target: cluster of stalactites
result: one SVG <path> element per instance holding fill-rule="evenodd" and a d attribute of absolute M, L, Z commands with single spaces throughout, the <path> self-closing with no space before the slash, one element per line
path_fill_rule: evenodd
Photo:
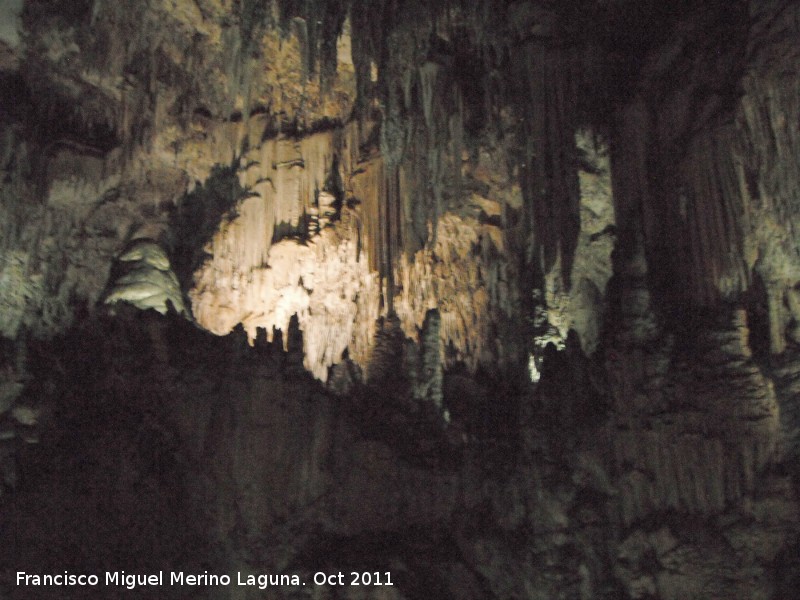
<path fill-rule="evenodd" d="M 614 196 L 620 236 L 620 252 L 631 252 L 640 239 L 650 265 L 648 276 L 664 305 L 683 315 L 687 305 L 712 306 L 722 303 L 758 304 L 768 312 L 770 351 L 782 353 L 788 339 L 800 340 L 800 303 L 796 287 L 800 281 L 800 225 L 797 201 L 800 196 L 800 93 L 792 73 L 800 66 L 800 56 L 794 46 L 782 42 L 798 32 L 798 22 L 775 6 L 762 5 L 729 33 L 733 39 L 708 51 L 709 61 L 694 58 L 687 63 L 663 50 L 654 50 L 645 62 L 647 78 L 663 77 L 666 93 L 654 97 L 639 90 L 618 110 L 614 130 Z M 678 67 L 687 73 L 678 83 L 672 75 Z"/>
<path fill-rule="evenodd" d="M 517 69 L 522 91 L 518 108 L 523 125 L 524 145 L 524 161 L 520 166 L 521 182 L 526 199 L 529 237 L 527 245 L 527 259 L 543 273 L 548 273 L 560 262 L 562 278 L 566 288 L 570 288 L 570 274 L 580 231 L 580 197 L 577 152 L 575 144 L 576 123 L 576 100 L 579 71 L 578 57 L 575 53 L 561 48 L 553 49 L 533 40 L 523 48 L 524 58 L 518 61 Z"/>
<path fill-rule="evenodd" d="M 760 302 L 767 312 L 771 353 L 780 353 L 786 348 L 787 339 L 800 340 L 800 303 L 796 287 L 800 281 L 800 247 L 797 243 L 799 227 L 796 206 L 800 185 L 800 137 L 797 133 L 800 96 L 796 87 L 774 79 L 749 76 L 745 81 L 746 94 L 740 100 L 731 123 L 698 132 L 688 144 L 685 157 L 678 166 L 674 185 L 666 184 L 668 202 L 659 202 L 646 192 L 641 200 L 643 228 L 649 251 L 654 257 L 670 257 L 658 262 L 663 265 L 663 274 L 655 273 L 656 280 L 661 279 L 663 288 L 695 305 L 707 306 L 722 302 Z M 674 276 L 685 272 L 684 284 L 676 289 Z M 626 171 L 637 170 L 634 161 L 626 161 Z M 647 166 L 641 162 L 641 173 L 647 173 Z M 616 197 L 630 196 L 627 192 Z"/>
<path fill-rule="evenodd" d="M 581 52 L 553 44 L 555 14 L 532 6 L 523 8 L 493 2 L 451 3 L 442 7 L 404 6 L 402 14 L 387 13 L 389 6 L 379 3 L 370 9 L 388 18 L 389 31 L 382 35 L 375 34 L 380 20 L 353 16 L 353 47 L 360 94 L 375 93 L 381 112 L 381 152 L 387 166 L 387 214 L 401 217 L 398 248 L 409 257 L 435 239 L 438 219 L 461 192 L 463 164 L 479 141 L 492 140 L 507 154 L 506 162 L 519 176 L 526 202 L 522 249 L 531 265 L 542 274 L 559 267 L 567 289 L 580 226 L 578 163 L 574 137 L 577 127 L 577 97 L 584 67 Z M 412 7 L 430 18 L 408 18 Z M 379 66 L 376 82 L 367 66 Z M 517 134 L 506 135 L 510 119 Z M 399 186 L 395 182 L 395 168 L 400 171 Z"/>
<path fill-rule="evenodd" d="M 716 133 L 699 136 L 690 147 L 691 164 L 687 169 L 688 186 L 680 192 L 678 208 L 681 220 L 688 231 L 691 256 L 690 269 L 693 295 L 695 300 L 703 304 L 712 303 L 721 298 L 734 299 L 749 287 L 753 255 L 747 252 L 745 236 L 750 223 L 747 211 L 745 173 L 729 151 L 736 140 L 727 129 Z"/>
<path fill-rule="evenodd" d="M 159 28 L 135 28 L 137 36 L 123 44 L 117 35 L 98 36 L 98 42 L 87 50 L 99 71 L 128 72 L 136 64 L 138 71 L 129 73 L 130 84 L 111 102 L 105 102 L 109 128 L 124 145 L 149 144 L 177 106 L 162 87 L 165 80 L 178 81 L 184 100 L 178 99 L 186 120 L 195 108 L 191 97 L 204 96 L 211 113 L 226 119 L 241 109 L 241 120 L 246 121 L 258 93 L 256 80 L 266 49 L 261 47 L 265 32 L 276 27 L 298 44 L 306 79 L 315 78 L 321 86 L 309 88 L 324 95 L 337 69 L 337 40 L 346 29 L 350 35 L 358 93 L 355 115 L 369 119 L 377 108 L 380 114 L 380 149 L 385 165 L 381 190 L 384 256 L 371 258 L 390 279 L 391 265 L 403 254 L 409 257 L 436 237 L 437 221 L 460 188 L 463 157 L 477 136 L 498 133 L 504 107 L 515 110 L 523 123 L 522 153 L 515 156 L 527 199 L 527 249 L 530 260 L 546 271 L 554 267 L 560 255 L 563 272 L 568 275 L 577 237 L 579 217 L 574 144 L 575 59 L 568 50 L 549 48 L 553 15 L 539 8 L 487 1 L 435 3 L 410 0 L 401 4 L 379 0 L 332 1 L 244 0 L 226 26 L 210 25 L 223 17 L 209 8 L 190 8 L 182 24 L 196 25 L 202 35 L 221 37 L 223 52 L 215 64 L 199 52 L 188 26 L 167 39 L 158 36 Z M 90 11 L 93 27 L 108 28 L 110 23 L 157 18 L 158 10 L 131 16 L 109 2 L 98 0 Z M 223 71 L 224 90 L 212 90 L 198 78 L 212 68 Z"/>

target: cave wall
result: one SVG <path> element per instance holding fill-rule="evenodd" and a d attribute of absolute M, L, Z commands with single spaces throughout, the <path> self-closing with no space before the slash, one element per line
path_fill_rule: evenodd
<path fill-rule="evenodd" d="M 0 567 L 0 594 L 25 598 L 9 576 L 27 563 L 54 569 L 203 569 L 312 573 L 319 568 L 395 569 L 400 583 L 391 590 L 271 590 L 275 598 L 789 598 L 797 577 L 797 503 L 798 245 L 795 227 L 800 168 L 798 5 L 793 2 L 570 2 L 556 7 L 536 2 L 209 1 L 117 3 L 4 2 L 0 44 L 2 167 L 0 190 L 0 358 L 1 528 L 17 533 Z M 165 268 L 129 261 L 126 252 L 163 247 Z M 260 597 L 257 590 L 209 590 L 204 597 Z M 73 516 L 87 504 L 96 529 Z"/>
<path fill-rule="evenodd" d="M 134 238 L 154 238 L 182 257 L 183 278 L 200 324 L 219 334 L 242 322 L 253 338 L 257 328 L 285 330 L 295 312 L 306 335 L 307 367 L 323 381 L 344 350 L 365 370 L 371 360 L 374 317 L 397 312 L 407 337 L 415 338 L 429 309 L 442 312 L 442 348 L 453 346 L 451 363 L 466 363 L 470 369 L 525 362 L 526 344 L 509 324 L 519 321 L 531 286 L 521 272 L 532 264 L 540 274 L 557 272 L 566 291 L 580 228 L 575 108 L 556 101 L 577 86 L 570 78 L 580 62 L 576 52 L 561 53 L 523 38 L 536 26 L 537 12 L 519 7 L 485 25 L 480 7 L 452 8 L 452 22 L 437 24 L 442 7 L 375 5 L 374 22 L 392 23 L 388 38 L 331 4 L 321 31 L 311 31 L 295 5 L 247 3 L 231 14 L 225 4 L 193 4 L 174 11 L 167 4 L 121 12 L 101 2 L 59 8 L 43 2 L 27 4 L 20 17 L 28 35 L 10 50 L 17 62 L 6 73 L 14 93 L 30 100 L 8 117 L 7 166 L 9 279 L 5 331 L 12 338 L 21 326 L 47 337 L 71 324 L 76 304 L 91 311 L 107 284 L 111 260 Z M 554 73 L 497 72 L 510 64 L 509 47 L 493 48 L 494 39 L 521 39 L 534 70 L 547 63 Z M 529 96 L 549 89 L 539 78 L 564 78 L 563 89 L 539 99 Z M 222 188 L 225 168 L 236 172 L 240 184 Z M 209 178 L 220 184 L 204 195 L 196 192 Z M 347 298 L 330 311 L 324 296 Z M 54 221 L 33 233 L 27 223 Z M 303 261 L 326 265 L 313 275 Z M 542 101 L 542 111 L 525 103 Z"/>

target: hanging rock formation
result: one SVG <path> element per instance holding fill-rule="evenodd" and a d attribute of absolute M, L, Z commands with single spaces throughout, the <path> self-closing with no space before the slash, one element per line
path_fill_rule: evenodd
<path fill-rule="evenodd" d="M 163 249 L 151 240 L 138 240 L 118 259 L 125 273 L 114 280 L 112 287 L 103 301 L 107 304 L 114 304 L 118 302 L 127 302 L 143 310 L 153 309 L 162 314 L 166 314 L 170 309 L 180 314 L 187 314 L 178 280 L 171 267 L 170 261 Z"/>
<path fill-rule="evenodd" d="M 14 0 L 0 3 L 0 536 L 0 598 L 141 597 L 415 599 L 792 599 L 800 582 L 800 467 L 800 49 L 800 6 L 792 1 L 609 1 L 155 0 L 144 2 Z M 102 589 L 19 586 L 16 572 L 166 571 L 298 575 L 306 586 Z M 390 572 L 396 585 L 339 587 L 311 585 L 315 572 Z"/>

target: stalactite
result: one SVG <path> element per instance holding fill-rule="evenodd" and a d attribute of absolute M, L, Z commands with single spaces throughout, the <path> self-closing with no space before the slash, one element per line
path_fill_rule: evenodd
<path fill-rule="evenodd" d="M 484 217 L 460 178 L 482 143 L 501 156 L 510 150 L 496 140 L 483 140 L 483 132 L 508 114 L 503 80 L 489 91 L 486 72 L 501 70 L 509 46 L 525 33 L 527 25 L 515 25 L 511 36 L 504 35 L 505 6 L 483 1 L 474 6 L 456 3 L 444 8 L 417 1 L 401 6 L 386 2 L 278 2 L 286 37 L 273 36 L 272 4 L 249 1 L 239 3 L 232 16 L 205 2 L 177 14 L 175 35 L 164 35 L 162 27 L 127 38 L 110 58 L 127 81 L 115 119 L 124 135 L 131 179 L 153 155 L 184 172 L 191 185 L 207 180 L 215 165 L 240 165 L 238 176 L 244 197 L 237 197 L 235 210 L 225 216 L 207 251 L 215 255 L 197 275 L 195 299 L 200 320 L 207 318 L 220 333 L 241 320 L 250 333 L 260 326 L 285 330 L 288 310 L 297 308 L 314 373 L 324 378 L 324 369 L 341 356 L 340 338 L 353 337 L 350 356 L 363 356 L 370 343 L 368 335 L 341 325 L 347 317 L 312 306 L 338 271 L 329 265 L 312 270 L 314 260 L 355 262 L 363 281 L 349 286 L 369 288 L 354 304 L 360 316 L 398 310 L 406 337 L 414 338 L 428 311 L 442 303 L 440 341 L 453 344 L 453 361 L 463 360 L 471 368 L 507 352 L 491 339 L 517 311 L 516 271 L 501 258 L 508 249 L 498 215 L 513 213 L 504 200 L 517 192 L 502 191 L 503 199 L 481 198 L 492 214 Z M 315 98 L 316 80 L 296 76 L 299 67 L 324 72 L 348 11 L 359 97 L 365 100 L 357 120 L 342 126 L 352 107 L 344 102 L 335 119 L 314 121 L 331 106 Z M 112 32 L 134 13 L 105 2 L 95 11 L 94 26 Z M 347 226 L 325 213 L 342 210 L 326 188 L 331 168 L 341 171 Z M 417 261 L 441 262 L 441 268 L 420 273 L 425 283 L 409 283 Z M 259 307 L 266 288 L 283 290 L 285 303 Z M 286 72 L 281 77 L 256 68 L 261 52 Z M 374 118 L 380 119 L 381 144 L 368 135 Z M 305 44 L 289 31 L 293 20 L 307 32 Z M 564 171 L 570 159 L 550 158 L 556 171 Z M 202 110 L 203 124 L 187 127 L 196 110 Z M 144 13 L 152 19 L 173 19 L 167 12 Z M 502 307 L 501 318 L 488 317 L 497 305 Z M 463 56 L 477 65 L 464 72 Z M 455 232 L 475 226 L 480 235 Z M 383 304 L 369 305 L 368 298 L 382 297 Z M 557 122 L 564 120 L 554 108 L 548 108 Z M 221 50 L 208 51 L 205 40 Z M 459 281 L 458 269 L 469 274 Z"/>
<path fill-rule="evenodd" d="M 536 311 L 533 355 L 534 365 L 542 357 L 548 344 L 552 343 L 563 349 L 570 330 L 577 333 L 582 349 L 591 356 L 599 341 L 599 324 L 603 322 L 604 300 L 607 283 L 612 274 L 611 255 L 616 236 L 608 147 L 590 131 L 582 130 L 576 136 L 576 144 L 581 156 L 581 168 L 579 172 L 581 229 L 576 248 L 570 277 L 573 285 L 568 289 L 564 286 L 560 258 L 549 273 L 545 273 L 543 289 L 536 291 Z"/>
<path fill-rule="evenodd" d="M 422 107 L 426 126 L 430 131 L 434 130 L 433 112 L 434 108 L 433 104 L 436 97 L 435 90 L 440 67 L 435 63 L 428 61 L 419 68 L 419 75 L 422 98 Z"/>
<path fill-rule="evenodd" d="M 381 275 L 385 280 L 386 294 L 385 303 L 389 314 L 394 314 L 395 280 L 395 266 L 400 254 L 402 234 L 401 229 L 401 212 L 402 192 L 399 179 L 398 169 L 395 165 L 387 174 L 387 179 L 384 187 L 386 191 L 385 210 L 382 215 L 382 221 L 385 225 L 385 258 L 381 270 Z"/>
<path fill-rule="evenodd" d="M 692 278 L 695 300 L 700 303 L 713 303 L 721 297 L 735 297 L 747 289 L 749 282 L 749 267 L 744 263 L 742 220 L 744 202 L 739 193 L 739 181 L 728 150 L 732 141 L 728 136 L 719 141 L 699 138 L 690 152 L 688 163 L 690 191 L 691 213 L 688 223 L 690 230 L 690 250 L 694 265 Z"/>
<path fill-rule="evenodd" d="M 557 257 L 561 257 L 562 276 L 567 288 L 580 226 L 576 152 L 574 138 L 576 131 L 576 72 L 576 57 L 569 50 L 548 48 L 537 42 L 530 42 L 524 46 L 525 59 L 518 61 L 518 76 L 523 85 L 519 110 L 524 121 L 526 142 L 524 162 L 521 166 L 523 188 L 527 197 L 530 234 L 528 253 L 529 260 L 544 273 L 549 272 L 555 264 Z"/>
<path fill-rule="evenodd" d="M 198 322 L 213 331 L 224 333 L 241 321 L 253 339 L 258 329 L 287 331 L 289 320 L 296 313 L 303 335 L 306 367 L 320 379 L 325 380 L 330 366 L 340 361 L 346 348 L 353 359 L 363 365 L 372 345 L 369 337 L 355 327 L 369 328 L 378 316 L 378 296 L 380 289 L 370 267 L 381 273 L 389 252 L 383 240 L 397 234 L 384 228 L 391 221 L 380 216 L 386 205 L 387 181 L 380 164 L 358 177 L 352 191 L 360 201 L 358 214 L 345 206 L 333 210 L 333 191 L 326 187 L 332 180 L 350 180 L 349 174 L 332 176 L 331 169 L 353 169 L 358 137 L 355 122 L 343 132 L 325 131 L 298 138 L 279 137 L 267 140 L 244 156 L 239 182 L 250 195 L 239 202 L 234 216 L 222 224 L 210 247 L 214 257 L 197 272 L 192 299 Z M 331 211 L 341 211 L 336 221 L 330 219 Z M 366 320 L 355 320 L 358 314 Z"/>

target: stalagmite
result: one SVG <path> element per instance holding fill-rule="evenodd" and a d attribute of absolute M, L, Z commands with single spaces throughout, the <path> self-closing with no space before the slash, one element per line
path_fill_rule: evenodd
<path fill-rule="evenodd" d="M 441 318 L 437 310 L 430 310 L 426 315 L 420 335 L 419 346 L 419 371 L 416 378 L 417 382 L 417 388 L 414 393 L 416 397 L 431 403 L 439 409 L 443 409 L 442 385 L 443 381 L 443 366 L 440 334 Z"/>

